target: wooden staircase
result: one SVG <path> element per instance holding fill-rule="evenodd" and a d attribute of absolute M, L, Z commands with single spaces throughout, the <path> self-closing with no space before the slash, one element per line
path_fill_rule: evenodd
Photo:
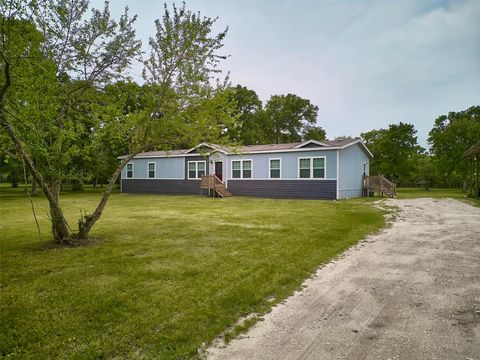
<path fill-rule="evenodd" d="M 226 188 L 224 183 L 215 175 L 204 175 L 201 179 L 201 194 L 203 197 L 204 190 L 207 190 L 209 195 L 211 195 L 224 198 L 224 197 L 228 197 L 233 196 Z"/>
<path fill-rule="evenodd" d="M 382 175 L 377 176 L 365 176 L 363 179 L 363 191 L 365 196 L 369 196 L 371 192 L 375 193 L 376 192 L 381 196 L 396 197 L 396 184 L 390 181 Z"/>

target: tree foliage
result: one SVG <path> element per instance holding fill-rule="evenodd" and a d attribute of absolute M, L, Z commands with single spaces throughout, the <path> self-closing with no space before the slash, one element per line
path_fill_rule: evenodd
<path fill-rule="evenodd" d="M 231 88 L 231 99 L 235 106 L 235 113 L 237 117 L 236 121 L 228 130 L 228 135 L 231 140 L 239 144 L 248 145 L 257 144 L 266 142 L 264 132 L 261 125 L 264 118 L 262 103 L 255 91 L 240 85 Z"/>
<path fill-rule="evenodd" d="M 130 159 L 141 151 L 151 147 L 170 148 L 185 143 L 217 139 L 223 135 L 231 120 L 232 111 L 227 82 L 217 78 L 219 61 L 225 58 L 218 53 L 227 30 L 212 36 L 211 29 L 216 20 L 185 9 L 185 5 L 170 11 L 166 5 L 163 18 L 156 21 L 156 33 L 150 40 L 151 55 L 145 62 L 144 76 L 147 83 L 142 87 L 125 80 L 126 69 L 139 57 L 140 42 L 136 39 L 133 24 L 136 18 L 128 16 L 127 9 L 117 22 L 111 18 L 107 1 L 102 10 L 94 10 L 88 15 L 89 3 L 85 0 L 64 0 L 36 2 L 19 1 L 1 2 L 1 63 L 0 122 L 5 132 L 14 144 L 17 152 L 43 190 L 49 202 L 53 236 L 58 243 L 69 243 L 72 238 L 85 239 L 93 225 L 99 219 L 121 170 Z M 77 234 L 72 234 L 60 206 L 59 193 L 61 182 L 69 178 L 77 180 L 83 176 L 106 176 L 110 172 L 109 183 L 95 211 L 81 217 Z M 117 166 L 112 166 L 112 158 L 121 151 L 128 154 Z"/>
<path fill-rule="evenodd" d="M 266 134 L 268 134 L 269 142 L 275 143 L 296 142 L 302 140 L 302 132 L 306 127 L 315 125 L 318 111 L 318 107 L 310 103 L 309 99 L 305 99 L 293 94 L 285 95 L 273 95 L 265 105 L 265 112 L 266 114 L 264 126 Z"/>
<path fill-rule="evenodd" d="M 228 131 L 230 138 L 240 144 L 247 145 L 266 143 L 274 143 L 297 142 L 305 140 L 324 140 L 326 135 L 324 129 L 316 124 L 317 119 L 318 107 L 314 105 L 308 100 L 293 94 L 271 96 L 264 106 L 255 91 L 239 85 L 233 89 L 233 100 L 236 105 L 236 111 L 238 118 L 234 125 Z"/>
<path fill-rule="evenodd" d="M 430 130 L 428 141 L 430 145 L 430 150 L 434 158 L 437 169 L 444 185 L 451 186 L 458 185 L 467 178 L 468 170 L 468 161 L 464 156 L 465 151 L 480 140 L 480 106 L 473 106 L 466 110 L 457 112 L 451 112 L 447 115 L 442 115 L 437 118 L 431 131 Z"/>
<path fill-rule="evenodd" d="M 418 145 L 415 127 L 411 124 L 401 122 L 398 124 L 392 124 L 386 129 L 373 130 L 361 134 L 361 137 L 369 149 L 373 152 L 374 158 L 371 164 L 370 174 L 374 175 L 378 174 L 382 174 L 391 180 L 400 183 L 408 183 L 412 181 L 412 176 L 415 172 L 416 162 L 418 155 L 423 153 L 424 149 Z"/>

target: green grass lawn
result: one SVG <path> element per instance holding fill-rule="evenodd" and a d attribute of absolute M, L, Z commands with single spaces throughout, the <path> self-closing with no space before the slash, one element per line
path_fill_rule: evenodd
<path fill-rule="evenodd" d="M 480 200 L 466 197 L 466 194 L 460 189 L 443 188 L 433 189 L 426 190 L 422 188 L 397 188 L 397 198 L 399 199 L 422 198 L 422 197 L 441 198 L 452 198 L 456 199 L 461 200 L 475 206 L 480 206 Z"/>
<path fill-rule="evenodd" d="M 234 197 L 225 199 L 213 199 L 196 196 L 167 196 L 114 194 L 92 234 L 101 240 L 92 246 L 72 248 L 49 248 L 45 246 L 50 238 L 46 202 L 42 197 L 34 199 L 41 228 L 41 240 L 38 236 L 29 203 L 23 192 L 2 187 L 1 192 L 1 264 L 0 355 L 6 358 L 50 359 L 155 358 L 168 359 L 195 358 L 198 349 L 234 324 L 240 317 L 253 313 L 263 314 L 275 304 L 289 296 L 321 264 L 326 262 L 368 234 L 379 230 L 384 224 L 382 213 L 370 205 L 373 199 L 362 199 L 336 202 L 262 199 Z M 67 193 L 62 199 L 66 215 L 73 225 L 81 210 L 92 210 L 101 195 L 97 192 Z"/>

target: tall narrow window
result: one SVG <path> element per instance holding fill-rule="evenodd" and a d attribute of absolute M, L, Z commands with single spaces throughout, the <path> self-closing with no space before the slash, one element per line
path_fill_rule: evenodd
<path fill-rule="evenodd" d="M 148 178 L 155 178 L 155 163 L 151 162 L 149 162 L 148 165 Z"/>
<path fill-rule="evenodd" d="M 202 162 L 197 162 L 197 178 L 200 178 L 205 175 L 205 171 L 206 163 L 205 161 L 200 161 Z"/>
<path fill-rule="evenodd" d="M 189 162 L 188 165 L 188 177 L 189 179 L 193 179 L 196 178 L 196 162 Z"/>
<path fill-rule="evenodd" d="M 252 160 L 233 160 L 232 163 L 232 178 L 239 179 L 245 179 L 252 178 Z"/>
<path fill-rule="evenodd" d="M 241 161 L 232 161 L 232 178 L 241 178 Z"/>
<path fill-rule="evenodd" d="M 206 161 L 189 161 L 188 164 L 188 179 L 199 179 L 204 175 L 206 174 Z"/>
<path fill-rule="evenodd" d="M 128 163 L 126 167 L 126 178 L 133 178 L 133 163 Z"/>
<path fill-rule="evenodd" d="M 270 178 L 274 178 L 273 179 L 282 177 L 281 176 L 280 169 L 281 160 L 279 159 L 270 159 Z"/>
<path fill-rule="evenodd" d="M 311 159 L 309 158 L 303 158 L 299 159 L 299 177 L 302 178 L 310 178 L 311 168 Z"/>
<path fill-rule="evenodd" d="M 242 177 L 245 178 L 251 178 L 252 176 L 252 162 L 249 160 L 244 160 L 242 163 L 243 168 L 242 171 Z"/>
<path fill-rule="evenodd" d="M 313 158 L 313 178 L 324 178 L 325 176 L 325 158 Z"/>

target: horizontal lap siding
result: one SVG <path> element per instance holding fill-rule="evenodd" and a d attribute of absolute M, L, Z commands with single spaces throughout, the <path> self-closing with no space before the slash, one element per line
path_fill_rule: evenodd
<path fill-rule="evenodd" d="M 122 179 L 122 192 L 127 193 L 144 193 L 167 194 L 200 194 L 200 180 L 173 180 L 151 179 Z"/>
<path fill-rule="evenodd" d="M 280 198 L 317 199 L 327 199 L 331 200 L 336 199 L 336 180 L 234 180 L 230 179 L 228 182 L 228 190 L 234 195 L 255 196 L 259 197 Z"/>

